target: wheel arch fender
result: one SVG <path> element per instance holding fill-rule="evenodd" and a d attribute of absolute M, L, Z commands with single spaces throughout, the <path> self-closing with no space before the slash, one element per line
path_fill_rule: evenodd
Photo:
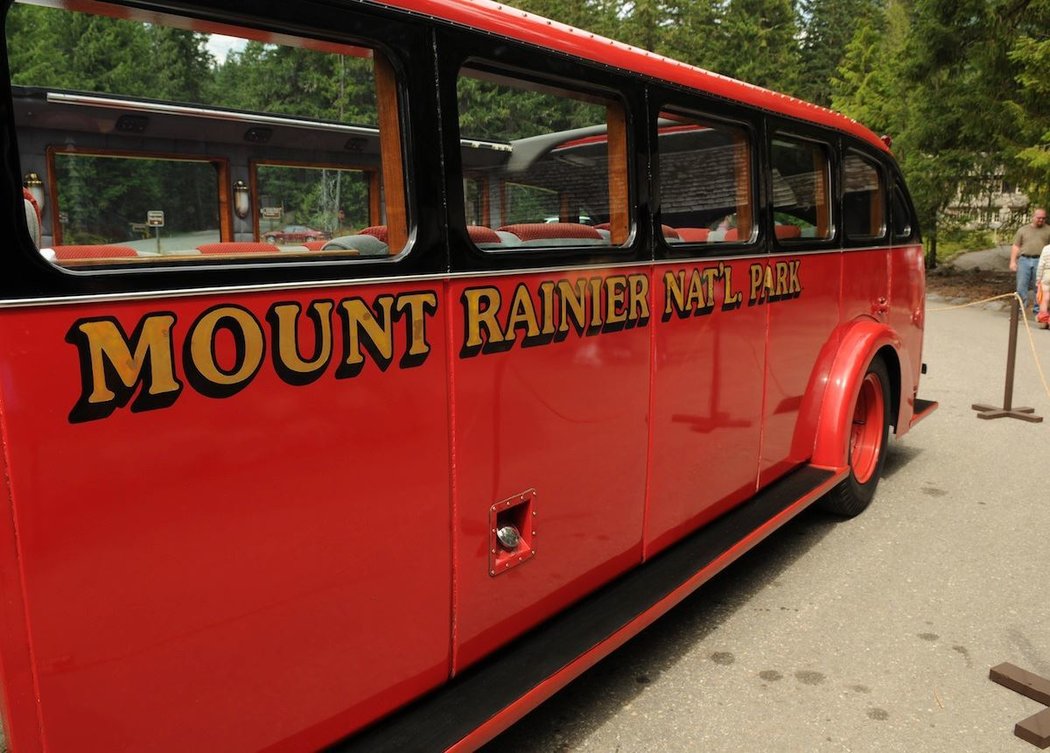
<path fill-rule="evenodd" d="M 829 370 L 817 422 L 811 463 L 820 467 L 842 468 L 848 465 L 848 445 L 849 427 L 862 380 L 870 363 L 877 356 L 883 358 L 890 379 L 889 392 L 891 423 L 897 424 L 899 414 L 901 387 L 900 339 L 888 325 L 868 319 L 852 322 L 844 333 Z"/>

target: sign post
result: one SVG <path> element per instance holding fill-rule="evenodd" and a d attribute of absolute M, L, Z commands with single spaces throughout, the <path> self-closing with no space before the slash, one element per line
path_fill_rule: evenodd
<path fill-rule="evenodd" d="M 161 250 L 160 228 L 164 226 L 165 222 L 165 219 L 163 210 L 149 210 L 147 213 L 147 226 L 156 228 L 157 253 L 160 254 Z"/>

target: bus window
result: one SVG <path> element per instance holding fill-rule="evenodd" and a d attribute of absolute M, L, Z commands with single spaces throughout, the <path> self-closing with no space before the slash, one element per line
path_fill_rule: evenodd
<path fill-rule="evenodd" d="M 661 193 L 661 220 L 665 227 L 663 236 L 670 244 L 748 242 L 756 237 L 751 170 L 751 144 L 747 131 L 741 127 L 669 113 L 661 113 L 658 128 L 659 169 Z"/>
<path fill-rule="evenodd" d="M 884 187 L 881 170 L 875 162 L 851 150 L 845 156 L 843 163 L 843 223 L 847 239 L 870 240 L 883 237 L 886 229 Z"/>
<path fill-rule="evenodd" d="M 827 150 L 822 144 L 779 135 L 772 140 L 771 158 L 774 219 L 778 226 L 793 226 L 799 228 L 795 237 L 807 239 L 830 239 L 835 234 L 831 218 L 830 179 L 830 162 Z M 783 242 L 792 240 L 784 233 L 777 232 L 777 238 Z"/>
<path fill-rule="evenodd" d="M 479 247 L 492 252 L 537 247 L 623 246 L 630 233 L 628 213 L 626 119 L 622 105 L 614 100 L 529 81 L 481 68 L 464 68 L 457 83 L 463 166 L 466 178 L 465 211 L 469 224 L 477 223 L 489 229 L 471 233 Z"/>
<path fill-rule="evenodd" d="M 103 269 L 108 265 L 141 268 L 220 262 L 260 263 L 363 257 L 397 258 L 408 242 L 408 220 L 396 81 L 392 65 L 372 49 L 94 3 L 61 7 L 33 0 L 14 3 L 7 16 L 7 44 L 22 173 L 34 175 L 34 188 L 45 199 L 37 204 L 40 253 L 59 266 Z"/>
<path fill-rule="evenodd" d="M 913 234 L 913 227 L 909 205 L 905 197 L 903 190 L 899 184 L 895 184 L 892 196 L 892 212 L 893 234 L 895 239 L 900 240 L 906 240 L 911 238 Z"/>

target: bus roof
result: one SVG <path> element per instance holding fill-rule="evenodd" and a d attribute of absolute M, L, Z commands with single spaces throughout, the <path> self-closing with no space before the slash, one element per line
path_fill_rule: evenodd
<path fill-rule="evenodd" d="M 682 85 L 756 107 L 774 113 L 807 121 L 851 134 L 886 152 L 890 149 L 874 132 L 851 118 L 814 104 L 684 63 L 589 32 L 490 0 L 370 0 L 376 3 L 430 16 L 470 28 L 475 28 L 569 54 L 584 59 Z"/>

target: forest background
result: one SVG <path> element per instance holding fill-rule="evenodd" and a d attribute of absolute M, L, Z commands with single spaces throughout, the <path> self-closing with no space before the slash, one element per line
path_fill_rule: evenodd
<path fill-rule="evenodd" d="M 892 138 L 893 150 L 903 167 L 932 259 L 964 246 L 991 242 L 989 229 L 946 211 L 952 203 L 991 201 L 991 186 L 1005 181 L 1024 190 L 1035 204 L 1050 202 L 1050 0 L 514 0 L 520 8 L 701 67 L 831 107 Z M 7 18 L 10 69 L 15 83 L 82 88 L 181 101 L 210 102 L 214 92 L 225 92 L 221 105 L 281 112 L 362 123 L 375 117 L 370 87 L 347 87 L 343 71 L 329 69 L 340 56 L 309 56 L 306 51 L 254 43 L 219 60 L 199 34 L 152 26 L 132 27 L 80 14 L 46 15 L 45 9 L 15 6 Z M 323 101 L 324 112 L 309 109 Z"/>

